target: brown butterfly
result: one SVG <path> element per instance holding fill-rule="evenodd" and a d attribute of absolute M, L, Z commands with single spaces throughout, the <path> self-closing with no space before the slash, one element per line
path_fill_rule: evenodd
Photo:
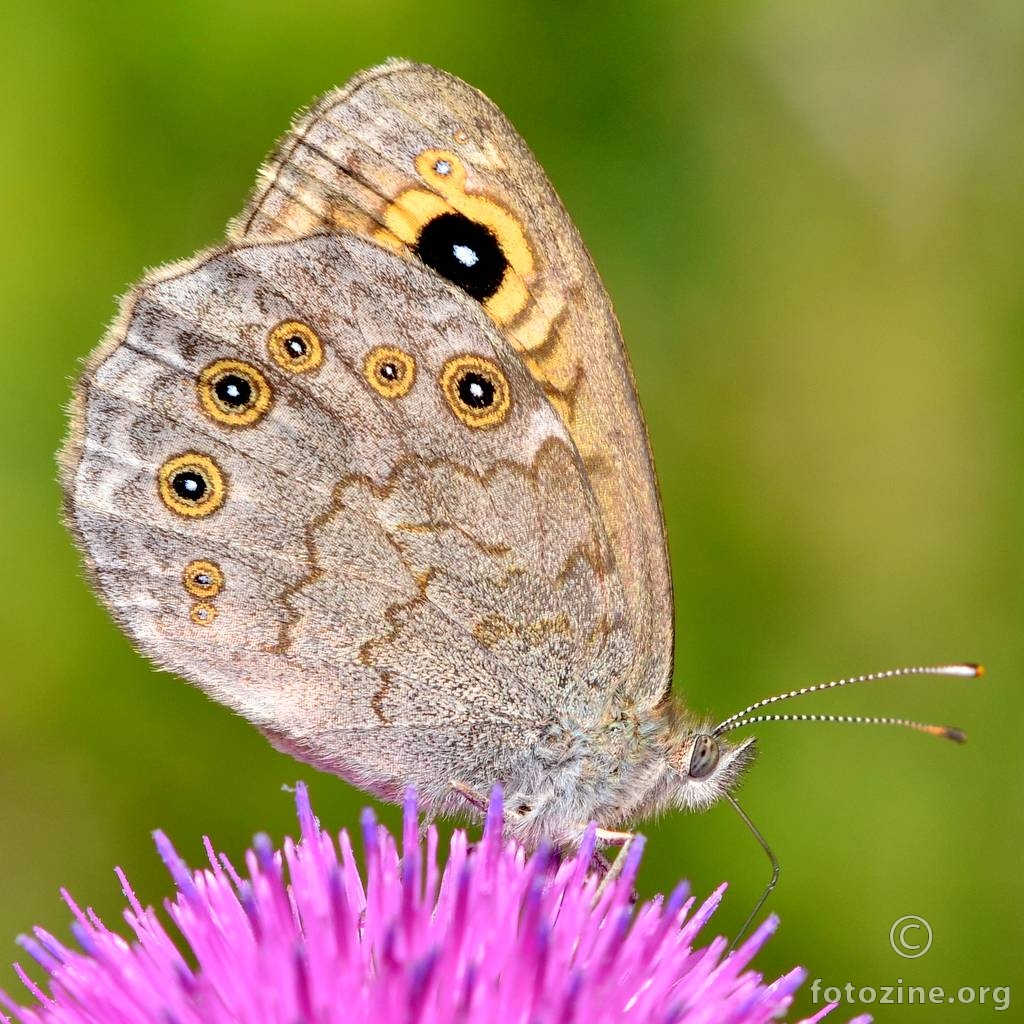
<path fill-rule="evenodd" d="M 819 687 L 770 698 L 717 725 L 695 718 L 672 698 L 673 602 L 662 515 L 644 423 L 612 306 L 580 237 L 536 160 L 500 110 L 480 93 L 442 70 L 395 60 L 360 75 L 301 115 L 263 171 L 248 208 L 231 226 L 228 244 L 149 274 L 134 290 L 80 379 L 62 462 L 67 517 L 103 601 L 143 652 L 255 723 L 280 748 L 390 800 L 414 784 L 428 809 L 448 813 L 479 802 L 501 782 L 509 831 L 528 844 L 573 845 L 591 820 L 611 842 L 625 824 L 667 808 L 701 809 L 730 794 L 754 755 L 753 739 L 732 746 L 722 735 L 764 719 L 837 717 L 753 715 L 763 706 Z M 830 684 L 921 672 L 973 676 L 974 666 L 898 670 Z M 955 729 L 900 723 L 959 739 Z"/>

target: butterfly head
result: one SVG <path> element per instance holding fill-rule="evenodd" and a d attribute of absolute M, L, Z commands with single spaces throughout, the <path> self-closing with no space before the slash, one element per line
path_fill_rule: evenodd
<path fill-rule="evenodd" d="M 849 677 L 804 687 L 762 699 L 727 718 L 715 726 L 686 724 L 678 727 L 670 746 L 668 764 L 677 777 L 672 799 L 681 808 L 699 810 L 730 794 L 755 756 L 754 739 L 748 739 L 735 746 L 725 739 L 725 734 L 747 726 L 769 722 L 794 721 L 897 725 L 928 734 L 944 737 L 962 743 L 966 738 L 960 729 L 886 716 L 859 716 L 828 714 L 779 714 L 762 710 L 780 702 L 814 693 L 871 681 L 918 675 L 934 675 L 978 677 L 984 674 L 983 666 L 972 663 L 950 664 L 901 668 Z"/>
<path fill-rule="evenodd" d="M 711 728 L 686 729 L 674 745 L 669 756 L 669 765 L 678 778 L 675 788 L 675 802 L 685 810 L 698 810 L 706 808 L 736 787 L 742 775 L 756 756 L 755 739 L 749 738 L 735 745 L 714 735 Z"/>

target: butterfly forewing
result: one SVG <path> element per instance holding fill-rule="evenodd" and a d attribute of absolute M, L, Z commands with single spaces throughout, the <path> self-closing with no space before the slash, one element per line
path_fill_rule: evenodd
<path fill-rule="evenodd" d="M 361 233 L 406 259 L 421 262 L 482 305 L 564 424 L 584 463 L 624 586 L 628 627 L 637 644 L 637 658 L 626 678 L 608 683 L 628 687 L 644 704 L 658 700 L 670 684 L 673 626 L 671 583 L 659 498 L 644 424 L 618 326 L 607 295 L 582 241 L 538 162 L 503 113 L 486 97 L 454 76 L 427 66 L 395 61 L 364 73 L 322 99 L 295 123 L 262 173 L 249 206 L 232 228 L 236 237 L 298 237 L 327 228 Z"/>

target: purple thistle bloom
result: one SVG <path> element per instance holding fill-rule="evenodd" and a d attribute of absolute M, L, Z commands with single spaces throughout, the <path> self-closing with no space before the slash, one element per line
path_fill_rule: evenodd
<path fill-rule="evenodd" d="M 464 832 L 455 831 L 445 867 L 437 865 L 438 837 L 432 825 L 420 839 L 415 796 L 406 799 L 401 848 L 367 809 L 362 819 L 366 866 L 361 874 L 347 832 L 335 843 L 313 816 L 304 785 L 296 791 L 302 842 L 286 840 L 279 852 L 261 835 L 246 856 L 246 879 L 206 841 L 211 867 L 191 873 L 162 832 L 155 841 L 179 891 L 165 905 L 189 952 L 184 957 L 152 908 L 143 907 L 121 872 L 117 872 L 130 905 L 124 915 L 136 938 L 128 943 L 63 894 L 75 918 L 72 929 L 81 951 L 69 949 L 41 928 L 18 941 L 49 973 L 49 995 L 16 966 L 36 1005 L 22 1008 L 0 990 L 0 1002 L 22 1024 L 383 1024 L 446 1024 L 452 1022 L 559 1024 L 631 1021 L 637 1024 L 753 1024 L 774 1019 L 788 1008 L 805 972 L 798 967 L 768 985 L 748 965 L 778 923 L 771 917 L 731 956 L 720 937 L 700 949 L 692 944 L 722 897 L 723 886 L 697 909 L 685 886 L 633 909 L 632 894 L 641 848 L 635 844 L 623 872 L 594 905 L 598 880 L 589 871 L 595 842 L 591 828 L 578 855 L 560 860 L 544 849 L 528 857 L 516 843 L 502 839 L 500 794 L 493 799 L 481 842 L 471 847 Z"/>

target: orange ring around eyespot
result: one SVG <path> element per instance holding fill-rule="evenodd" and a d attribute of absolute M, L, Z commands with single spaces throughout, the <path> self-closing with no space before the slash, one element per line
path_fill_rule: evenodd
<path fill-rule="evenodd" d="M 415 160 L 416 169 L 427 182 L 439 188 L 439 191 L 456 190 L 465 191 L 466 171 L 464 164 L 455 154 L 449 151 L 436 149 L 427 149 L 418 154 Z"/>
<path fill-rule="evenodd" d="M 188 593 L 196 597 L 206 599 L 214 597 L 221 592 L 224 582 L 224 576 L 222 571 L 216 563 L 202 559 L 192 560 L 185 568 L 182 579 L 184 587 Z M 207 582 L 201 582 L 201 577 L 207 577 Z"/>
<path fill-rule="evenodd" d="M 201 626 L 210 626 L 216 618 L 218 613 L 216 608 L 213 604 L 205 602 L 198 602 L 191 607 L 189 614 L 189 618 L 193 624 Z"/>
<path fill-rule="evenodd" d="M 505 420 L 511 407 L 511 391 L 507 380 L 501 368 L 491 360 L 473 354 L 464 354 L 449 359 L 442 368 L 439 384 L 449 408 L 460 421 L 472 428 L 488 428 L 496 426 Z M 466 375 L 471 373 L 479 375 L 493 388 L 492 401 L 486 407 L 476 407 L 466 402 L 460 392 L 460 388 Z"/>
<path fill-rule="evenodd" d="M 157 474 L 158 493 L 164 505 L 173 512 L 186 518 L 197 518 L 211 515 L 223 505 L 227 492 L 226 482 L 223 473 L 212 458 L 196 452 L 187 452 L 167 459 L 160 467 Z M 174 490 L 174 479 L 181 473 L 193 473 L 200 477 L 205 486 L 203 494 L 194 500 L 182 496 Z"/>
<path fill-rule="evenodd" d="M 249 426 L 259 421 L 270 408 L 272 400 L 272 390 L 264 375 L 253 365 L 235 359 L 220 359 L 208 365 L 201 371 L 197 385 L 202 408 L 214 421 L 227 426 Z M 222 401 L 216 392 L 216 385 L 227 375 L 234 375 L 242 378 L 248 383 L 251 393 L 249 401 L 242 407 L 235 408 Z"/>
<path fill-rule="evenodd" d="M 388 399 L 400 398 L 408 394 L 414 383 L 416 372 L 416 361 L 412 355 L 398 348 L 391 346 L 378 346 L 368 352 L 364 360 L 363 373 L 366 380 L 377 393 Z M 394 368 L 395 376 L 390 379 L 385 375 L 388 367 Z"/>
<path fill-rule="evenodd" d="M 277 325 L 270 333 L 267 344 L 270 355 L 278 366 L 291 373 L 303 373 L 313 371 L 321 365 L 324 354 L 323 345 L 317 332 L 307 324 L 296 320 L 287 320 Z M 303 354 L 296 355 L 288 349 L 287 344 L 293 337 L 300 339 L 306 350 Z"/>

